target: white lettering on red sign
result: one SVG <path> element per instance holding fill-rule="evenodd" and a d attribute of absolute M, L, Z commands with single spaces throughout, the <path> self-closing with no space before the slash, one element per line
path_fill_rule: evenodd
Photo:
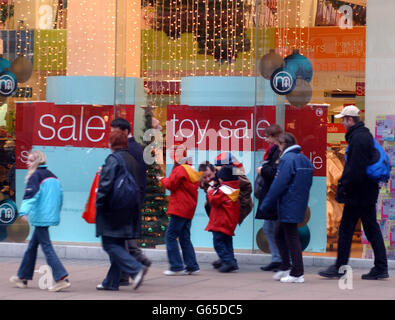
<path fill-rule="evenodd" d="M 97 142 L 102 140 L 104 136 L 104 131 L 106 128 L 106 126 L 104 118 L 98 116 L 94 116 L 89 118 L 86 124 L 85 134 L 88 139 L 93 142 Z M 92 138 L 91 137 L 89 134 L 89 130 L 99 130 L 103 131 L 100 136 L 100 137 L 96 139 Z M 100 127 L 93 127 L 89 126 L 90 122 L 94 119 L 98 119 L 100 121 L 101 125 Z"/>
<path fill-rule="evenodd" d="M 313 165 L 314 169 L 319 170 L 323 167 L 323 158 L 319 156 L 315 156 L 316 152 L 310 152 L 309 157 L 310 160 Z"/>
<path fill-rule="evenodd" d="M 108 137 L 110 130 L 110 124 L 114 115 L 114 106 L 107 106 L 83 105 L 85 106 L 56 105 L 52 103 L 42 102 L 36 103 L 18 103 L 16 115 L 17 116 L 16 127 L 16 148 L 18 152 L 16 159 L 18 169 L 22 169 L 26 167 L 25 159 L 29 150 L 34 146 L 53 146 L 60 147 L 64 146 L 73 147 L 104 148 L 108 148 Z M 130 105 L 116 105 L 116 116 L 125 118 L 129 121 L 133 131 L 134 113 L 134 106 Z"/>
<path fill-rule="evenodd" d="M 55 137 L 61 141 L 82 141 L 86 138 L 91 142 L 98 142 L 104 139 L 106 127 L 106 122 L 103 117 L 95 115 L 88 118 L 84 121 L 84 107 L 81 107 L 80 119 L 78 124 L 77 117 L 69 114 L 61 116 L 58 122 L 54 115 L 50 114 L 44 114 L 41 116 L 39 121 L 40 127 L 37 132 L 40 139 L 48 141 L 53 140 Z M 99 131 L 99 136 L 96 138 L 92 137 L 90 132 L 91 130 Z M 64 124 L 68 119 L 72 121 L 68 125 L 60 126 L 58 125 Z M 97 119 L 99 123 L 97 126 L 90 123 Z M 79 135 L 76 137 L 77 127 L 79 127 Z M 50 134 L 45 134 L 46 130 L 50 130 Z M 44 133 L 42 128 L 46 129 Z M 68 131 L 70 131 L 69 135 L 67 136 Z M 66 134 L 63 133 L 64 130 Z"/>
<path fill-rule="evenodd" d="M 199 146 L 206 138 L 210 138 L 209 133 L 213 131 L 209 130 L 209 127 L 215 130 L 218 126 L 218 130 L 214 132 L 222 139 L 230 139 L 233 137 L 237 139 L 252 139 L 252 129 L 254 126 L 254 116 L 251 112 L 249 121 L 243 119 L 239 119 L 233 122 L 231 119 L 223 119 L 219 121 L 216 119 L 204 121 L 199 121 L 200 119 L 185 118 L 182 120 L 177 118 L 177 114 L 173 113 L 169 125 L 168 123 L 168 128 L 173 128 L 171 133 L 174 138 L 188 139 L 193 137 L 197 138 L 196 142 Z M 261 139 L 263 139 L 263 135 L 261 134 L 265 127 L 269 126 L 270 122 L 266 120 L 259 120 L 256 126 L 257 136 Z"/>

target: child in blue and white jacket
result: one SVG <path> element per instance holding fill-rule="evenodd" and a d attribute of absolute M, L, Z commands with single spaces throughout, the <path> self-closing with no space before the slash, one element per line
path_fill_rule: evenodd
<path fill-rule="evenodd" d="M 37 254 L 38 245 L 40 244 L 45 255 L 47 263 L 51 268 L 55 283 L 47 289 L 50 291 L 59 291 L 70 286 L 70 283 L 67 278 L 68 274 L 56 254 L 52 246 L 49 236 L 48 227 L 59 225 L 63 197 L 62 190 L 59 180 L 52 172 L 47 169 L 46 162 L 46 158 L 43 152 L 36 150 L 29 153 L 27 162 L 28 168 L 28 172 L 26 178 L 26 186 L 24 196 L 19 213 L 25 221 L 27 216 L 30 224 L 35 228 L 20 266 L 18 272 L 17 276 L 12 276 L 9 280 L 20 288 L 26 288 L 28 279 L 32 281 Z"/>

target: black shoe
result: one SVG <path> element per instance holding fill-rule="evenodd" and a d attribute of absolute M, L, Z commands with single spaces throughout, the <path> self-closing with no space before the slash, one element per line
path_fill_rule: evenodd
<path fill-rule="evenodd" d="M 278 270 L 281 265 L 281 263 L 279 262 L 272 262 L 268 265 L 260 267 L 261 270 L 264 271 L 278 271 Z"/>
<path fill-rule="evenodd" d="M 338 278 L 342 277 L 345 273 L 339 273 L 337 268 L 336 265 L 333 265 L 324 270 L 320 271 L 319 272 L 318 274 L 323 277 L 330 278 Z"/>
<path fill-rule="evenodd" d="M 365 274 L 364 274 L 360 277 L 365 280 L 375 280 L 389 278 L 389 276 L 388 271 L 381 271 L 375 268 L 372 268 L 369 273 Z"/>
<path fill-rule="evenodd" d="M 148 260 L 143 261 L 142 264 L 147 267 L 149 268 L 151 266 L 152 262 L 151 261 L 147 259 Z"/>
<path fill-rule="evenodd" d="M 120 280 L 119 285 L 120 286 L 129 286 L 130 285 L 129 280 Z"/>
<path fill-rule="evenodd" d="M 219 259 L 213 262 L 212 263 L 212 264 L 215 269 L 217 269 L 221 267 L 222 263 L 221 259 Z"/>
<path fill-rule="evenodd" d="M 237 265 L 233 265 L 225 264 L 223 263 L 218 269 L 219 272 L 224 273 L 237 272 L 239 269 Z"/>

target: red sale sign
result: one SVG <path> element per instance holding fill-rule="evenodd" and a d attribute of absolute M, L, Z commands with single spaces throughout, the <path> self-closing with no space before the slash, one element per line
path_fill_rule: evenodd
<path fill-rule="evenodd" d="M 346 130 L 343 124 L 335 123 L 328 123 L 327 128 L 327 133 L 341 133 L 345 134 L 346 132 Z"/>
<path fill-rule="evenodd" d="M 226 151 L 233 150 L 242 151 L 261 150 L 265 148 L 263 136 L 263 129 L 275 122 L 275 106 L 243 107 L 193 107 L 187 106 L 173 105 L 168 107 L 167 114 L 167 141 L 166 145 L 168 149 L 175 144 L 182 143 L 188 147 L 200 150 L 221 150 Z"/>
<path fill-rule="evenodd" d="M 327 128 L 327 105 L 309 105 L 302 108 L 290 106 L 286 106 L 285 115 L 285 131 L 292 133 L 296 138 L 298 143 L 302 148 L 302 152 L 309 158 L 313 165 L 315 170 L 314 173 L 315 176 L 326 176 L 326 162 Z"/>
<path fill-rule="evenodd" d="M 56 105 L 52 103 L 39 102 L 37 103 L 18 103 L 16 109 L 16 168 L 21 169 L 26 168 L 25 158 L 33 145 L 42 146 L 58 146 L 104 148 L 108 148 L 108 137 L 110 130 L 110 123 L 114 118 L 114 106 L 84 105 Z M 129 121 L 133 131 L 134 110 L 134 106 L 130 105 L 118 105 L 115 110 L 115 117 L 123 117 Z"/>

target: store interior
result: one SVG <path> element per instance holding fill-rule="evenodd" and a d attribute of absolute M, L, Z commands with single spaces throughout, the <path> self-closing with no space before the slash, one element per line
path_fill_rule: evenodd
<path fill-rule="evenodd" d="M 213 7 L 205 7 L 204 1 L 196 0 L 183 1 L 141 0 L 141 11 L 136 12 L 131 9 L 128 1 L 120 1 L 117 8 L 94 0 L 95 4 L 110 13 L 108 17 L 91 10 L 87 1 L 56 1 L 17 0 L 13 1 L 0 1 L 1 19 L 2 58 L 12 62 L 19 56 L 25 57 L 31 64 L 30 76 L 18 88 L 17 93 L 5 99 L 0 109 L 0 198 L 15 198 L 15 101 L 45 100 L 46 80 L 47 76 L 78 75 L 135 76 L 144 78 L 148 102 L 153 107 L 153 116 L 165 133 L 167 105 L 180 104 L 180 78 L 194 76 L 233 76 L 242 77 L 259 76 L 259 60 L 273 49 L 284 58 L 296 49 L 312 63 L 314 75 L 310 83 L 312 93 L 308 104 L 328 104 L 327 162 L 327 252 L 323 255 L 334 255 L 336 251 L 337 232 L 343 207 L 334 200 L 337 182 L 343 169 L 345 148 L 344 128 L 334 117 L 345 105 L 356 104 L 364 113 L 365 52 L 366 0 L 341 1 L 337 0 L 244 0 L 214 1 Z M 15 232 L 9 232 L 7 241 L 24 241 L 26 237 L 26 225 L 15 225 Z M 354 242 L 351 255 L 357 258 L 362 256 L 361 229 L 359 225 L 354 236 Z M 38 10 L 38 2 L 51 10 L 52 21 L 42 19 L 30 13 Z M 138 27 L 134 24 L 132 33 L 124 27 L 130 20 L 129 11 L 141 16 L 141 23 Z M 141 35 L 135 54 L 130 55 L 131 48 L 136 48 L 135 34 Z M 89 35 L 78 34 L 82 24 Z M 103 42 L 117 48 L 103 48 Z M 343 5 L 351 12 L 340 12 Z M 38 32 L 39 37 L 32 38 L 32 32 Z M 97 52 L 105 52 L 104 56 L 98 58 Z M 102 33 L 99 37 L 95 28 Z M 116 30 L 112 27 L 115 20 Z M 311 255 L 322 253 L 305 253 Z"/>

